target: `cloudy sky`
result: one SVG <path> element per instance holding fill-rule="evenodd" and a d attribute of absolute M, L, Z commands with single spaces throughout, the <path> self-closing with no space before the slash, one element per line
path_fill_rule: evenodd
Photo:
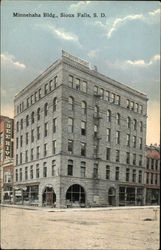
<path fill-rule="evenodd" d="M 74 55 L 89 61 L 91 66 L 97 65 L 98 71 L 118 81 L 119 81 L 148 95 L 148 108 L 147 144 L 154 143 L 159 143 L 160 139 L 160 74 L 160 3 L 152 1 L 125 1 L 121 2 L 113 1 L 16 1 L 10 1 L 4 0 L 2 4 L 1 16 L 2 20 L 1 27 L 2 38 L 1 45 L 1 114 L 13 117 L 13 102 L 15 94 L 27 85 L 42 72 L 61 56 L 61 50 L 63 49 Z M 42 17 L 13 17 L 13 13 L 28 14 L 38 13 Z M 54 18 L 50 17 L 43 17 L 43 12 L 48 13 L 53 13 L 59 17 Z M 60 13 L 71 14 L 75 14 L 74 18 L 60 17 Z M 77 13 L 88 13 L 92 17 L 77 17 Z M 97 17 L 93 17 L 93 13 L 97 13 Z M 104 17 L 99 16 L 104 13 Z"/>

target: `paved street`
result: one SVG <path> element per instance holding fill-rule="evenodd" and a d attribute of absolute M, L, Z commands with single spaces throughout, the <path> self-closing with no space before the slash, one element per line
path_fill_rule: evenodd
<path fill-rule="evenodd" d="M 123 249 L 132 250 L 142 250 L 146 249 L 149 250 L 159 250 L 159 207 L 157 213 L 157 220 L 153 208 L 129 208 L 99 209 L 65 210 L 39 209 L 31 210 L 6 207 L 1 207 L 1 245 L 2 249 L 107 249 L 112 250 L 116 249 L 125 250 Z"/>

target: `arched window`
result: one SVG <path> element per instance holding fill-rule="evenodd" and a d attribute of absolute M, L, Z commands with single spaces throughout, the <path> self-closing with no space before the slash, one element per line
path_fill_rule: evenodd
<path fill-rule="evenodd" d="M 47 116 L 48 112 L 48 103 L 45 103 L 44 108 L 44 115 Z"/>
<path fill-rule="evenodd" d="M 73 112 L 74 108 L 74 98 L 70 96 L 68 99 L 68 106 L 69 110 L 72 110 Z"/>
<path fill-rule="evenodd" d="M 38 108 L 37 111 L 37 120 L 40 120 L 40 108 Z"/>
<path fill-rule="evenodd" d="M 34 112 L 32 112 L 31 115 L 31 122 L 33 125 L 34 121 Z"/>
<path fill-rule="evenodd" d="M 109 110 L 107 110 L 107 122 L 111 122 L 111 111 Z"/>
<path fill-rule="evenodd" d="M 87 105 L 85 101 L 82 101 L 81 104 L 82 114 L 85 115 L 86 115 L 87 111 Z"/>
<path fill-rule="evenodd" d="M 29 126 L 29 115 L 27 115 L 26 118 L 26 127 Z"/>
<path fill-rule="evenodd" d="M 130 128 L 131 126 L 131 118 L 129 116 L 127 119 L 127 128 Z"/>
<path fill-rule="evenodd" d="M 120 114 L 118 112 L 116 115 L 116 124 L 119 125 L 120 125 Z"/>
<path fill-rule="evenodd" d="M 57 111 L 56 110 L 57 103 L 57 99 L 56 96 L 53 100 L 53 112 Z"/>

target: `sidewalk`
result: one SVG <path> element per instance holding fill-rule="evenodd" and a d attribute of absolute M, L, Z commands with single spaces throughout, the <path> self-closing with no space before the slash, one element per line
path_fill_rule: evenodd
<path fill-rule="evenodd" d="M 12 205 L 6 204 L 0 204 L 0 207 L 5 207 L 14 208 L 30 210 L 36 210 L 50 212 L 64 212 L 75 211 L 73 212 L 80 211 L 99 211 L 117 210 L 121 210 L 142 209 L 146 209 L 148 208 L 153 209 L 155 208 L 160 209 L 160 207 L 159 205 L 149 206 L 131 206 L 113 207 L 101 207 L 83 208 L 59 208 L 41 207 L 28 206 L 22 205 L 16 205 L 10 204 Z"/>

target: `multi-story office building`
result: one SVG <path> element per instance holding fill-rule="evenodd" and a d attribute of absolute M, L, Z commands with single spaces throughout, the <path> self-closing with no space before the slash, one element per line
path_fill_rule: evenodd
<path fill-rule="evenodd" d="M 10 195 L 12 195 L 12 189 L 13 183 L 8 183 L 8 185 L 5 185 L 3 175 L 4 177 L 3 169 L 4 171 L 4 164 L 6 167 L 7 162 L 13 161 L 13 145 L 14 141 L 13 137 L 14 131 L 14 123 L 13 119 L 10 118 L 5 116 L 0 116 L 0 197 L 1 201 L 3 201 L 5 196 L 7 198 L 5 199 L 10 199 Z M 12 162 L 12 167 L 8 168 L 9 169 L 5 171 L 6 180 L 11 180 L 12 180 L 13 175 L 13 164 Z M 11 179 L 10 178 L 9 176 L 12 176 Z M 8 174 L 8 178 L 7 176 Z"/>
<path fill-rule="evenodd" d="M 160 147 L 159 147 L 155 145 L 149 145 L 151 146 L 146 146 L 146 203 L 147 205 L 156 204 L 160 204 Z"/>
<path fill-rule="evenodd" d="M 20 200 L 20 195 L 24 203 L 44 205 L 55 205 L 59 207 L 84 206 L 97 206 L 143 204 L 144 200 L 145 154 L 146 132 L 147 106 L 147 96 L 99 73 L 96 68 L 91 70 L 89 63 L 62 51 L 62 57 L 52 65 L 19 93 L 15 96 L 15 139 L 16 143 L 15 150 L 15 188 L 19 189 L 16 196 L 16 200 Z"/>

